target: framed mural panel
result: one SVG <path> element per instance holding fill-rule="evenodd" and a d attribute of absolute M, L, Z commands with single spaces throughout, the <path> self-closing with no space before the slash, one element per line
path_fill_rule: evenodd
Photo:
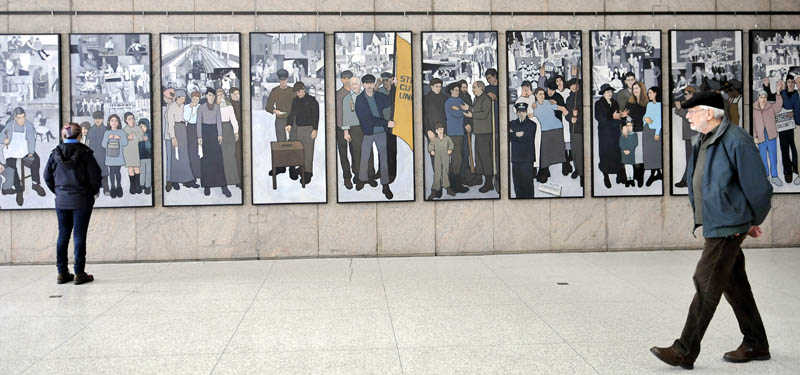
<path fill-rule="evenodd" d="M 242 131 L 241 102 L 240 33 L 176 33 L 172 34 L 160 34 L 162 102 L 162 148 L 163 206 L 230 205 L 243 203 L 242 176 Z"/>
<path fill-rule="evenodd" d="M 411 32 L 335 32 L 334 36 L 335 44 L 335 84 L 337 167 L 337 199 L 339 203 L 361 202 L 413 201 L 415 197 L 412 85 Z"/>
<path fill-rule="evenodd" d="M 309 33 L 250 33 L 251 101 L 251 134 L 252 196 L 253 204 L 296 203 L 327 203 L 326 174 L 325 79 L 325 51 L 324 32 Z"/>
<path fill-rule="evenodd" d="M 670 30 L 668 35 L 670 56 L 669 64 L 670 74 L 669 80 L 670 126 L 670 136 L 671 174 L 670 189 L 671 195 L 687 195 L 686 165 L 691 151 L 692 138 L 699 133 L 692 130 L 686 117 L 687 110 L 680 105 L 699 92 L 712 91 L 719 92 L 726 100 L 726 115 L 733 124 L 743 127 L 743 97 L 742 30 Z"/>
<path fill-rule="evenodd" d="M 84 132 L 80 141 L 90 147 L 96 160 L 101 168 L 103 178 L 101 193 L 96 197 L 95 207 L 142 207 L 153 206 L 153 145 L 157 145 L 153 138 L 152 123 L 151 62 L 151 34 L 132 34 L 70 34 L 70 111 L 71 121 L 80 124 Z"/>
<path fill-rule="evenodd" d="M 775 194 L 800 192 L 800 175 L 798 175 L 798 159 L 797 148 L 799 132 L 794 129 L 800 125 L 800 30 L 751 30 L 749 42 L 750 49 L 751 117 L 751 132 L 758 147 Z"/>
<path fill-rule="evenodd" d="M 500 199 L 499 138 L 499 94 L 497 64 L 497 32 L 422 32 L 423 116 L 424 184 L 425 200 Z"/>
<path fill-rule="evenodd" d="M 61 111 L 60 58 L 60 36 L 56 34 L 1 34 L 0 39 L 0 50 L 5 66 L 0 76 L 0 103 L 4 109 L 0 121 L 0 175 L 2 179 L 0 199 L 0 209 L 6 210 L 27 209 L 53 209 L 55 204 L 54 197 L 43 181 L 44 169 L 51 152 L 60 142 Z"/>
<path fill-rule="evenodd" d="M 567 197 L 584 197 L 583 109 L 581 31 L 507 31 L 508 111 L 509 172 L 508 181 L 509 197 L 513 199 Z"/>
<path fill-rule="evenodd" d="M 592 166 L 593 170 L 592 197 L 663 196 L 662 124 L 661 89 L 662 85 L 661 62 L 661 31 L 619 30 L 610 31 L 590 31 L 591 68 L 591 112 Z"/>

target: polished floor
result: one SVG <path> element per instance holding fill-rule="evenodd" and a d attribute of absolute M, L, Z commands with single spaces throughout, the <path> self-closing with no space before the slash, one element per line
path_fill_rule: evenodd
<path fill-rule="evenodd" d="M 323 259 L 89 265 L 88 270 L 96 275 L 96 282 L 81 286 L 55 284 L 55 266 L 0 266 L 0 374 L 252 374 L 673 374 L 685 371 L 663 365 L 647 351 L 651 345 L 667 346 L 679 334 L 693 293 L 692 274 L 699 251 L 641 252 L 503 255 L 455 257 Z M 800 374 L 800 249 L 759 249 L 746 251 L 748 273 L 769 335 L 773 360 L 758 363 L 732 364 L 722 361 L 722 352 L 735 349 L 742 338 L 728 303 L 723 300 L 708 331 L 693 374 Z"/>

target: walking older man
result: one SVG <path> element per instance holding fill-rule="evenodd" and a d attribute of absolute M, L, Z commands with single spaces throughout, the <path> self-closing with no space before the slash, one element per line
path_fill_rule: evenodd
<path fill-rule="evenodd" d="M 744 255 L 740 246 L 748 234 L 755 238 L 761 235 L 760 225 L 766 217 L 771 207 L 772 186 L 766 178 L 766 172 L 752 138 L 743 128 L 731 124 L 724 114 L 725 102 L 720 94 L 703 91 L 684 103 L 692 129 L 702 133 L 693 146 L 687 174 L 689 199 L 694 210 L 695 228 L 702 226 L 705 245 L 693 277 L 696 290 L 681 336 L 669 347 L 653 347 L 650 352 L 669 365 L 691 370 L 700 350 L 700 343 L 723 294 L 732 307 L 744 338 L 738 349 L 724 354 L 724 360 L 736 363 L 771 359 L 765 330 L 746 275 Z"/>

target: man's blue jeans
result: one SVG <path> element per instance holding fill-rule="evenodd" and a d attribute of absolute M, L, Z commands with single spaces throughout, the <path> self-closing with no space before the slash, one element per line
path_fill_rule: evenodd
<path fill-rule="evenodd" d="M 71 232 L 74 238 L 74 271 L 76 274 L 84 272 L 86 253 L 86 241 L 87 233 L 92 211 L 92 207 L 87 208 L 70 210 L 66 209 L 56 209 L 58 219 L 59 229 L 57 244 L 57 265 L 58 273 L 68 273 L 68 253 L 67 255 Z"/>

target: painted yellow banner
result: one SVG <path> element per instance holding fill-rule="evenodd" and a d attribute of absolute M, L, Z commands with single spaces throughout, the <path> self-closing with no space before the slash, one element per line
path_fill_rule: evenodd
<path fill-rule="evenodd" d="M 413 152 L 413 112 L 412 89 L 412 72 L 411 45 L 410 41 L 403 38 L 397 33 L 395 43 L 395 76 L 397 80 L 396 87 L 396 94 L 394 100 L 394 109 L 393 118 L 395 125 L 392 133 L 407 143 Z"/>

